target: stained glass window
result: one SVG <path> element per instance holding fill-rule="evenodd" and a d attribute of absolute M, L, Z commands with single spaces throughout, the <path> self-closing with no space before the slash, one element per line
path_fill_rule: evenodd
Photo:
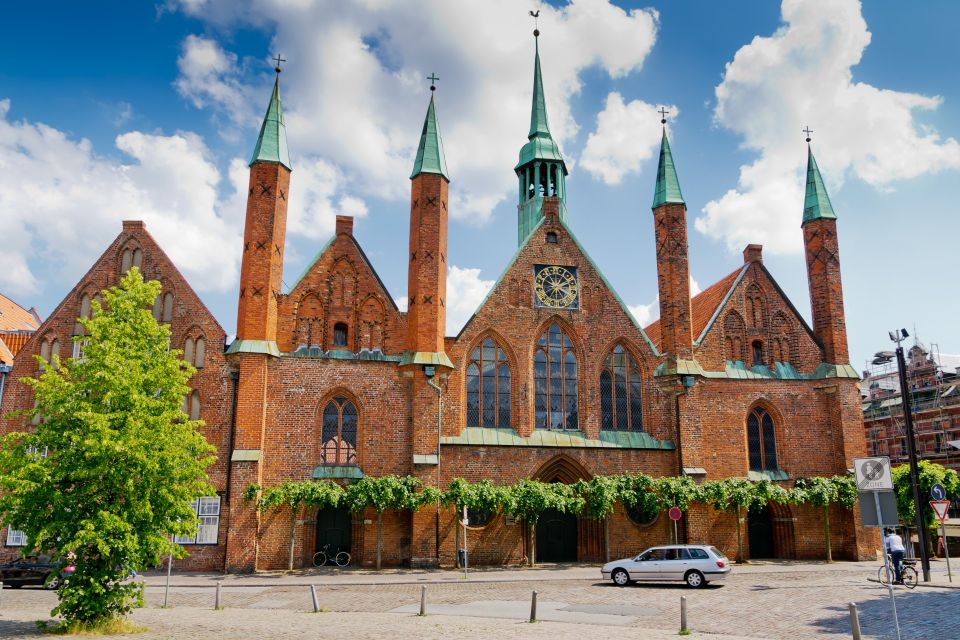
<path fill-rule="evenodd" d="M 510 380 L 510 370 L 505 353 L 492 339 L 487 338 L 473 352 L 467 367 L 466 383 L 467 387 L 467 427 L 490 427 L 507 428 L 511 426 Z"/>
<path fill-rule="evenodd" d="M 558 324 L 554 323 L 539 339 L 534 356 L 535 407 L 535 425 L 536 429 L 561 430 L 578 430 L 577 362 L 572 343 L 568 336 L 563 333 Z"/>
<path fill-rule="evenodd" d="M 617 345 L 606 358 L 600 376 L 601 410 L 601 429 L 612 431 L 643 431 L 642 381 L 639 367 L 633 356 L 621 345 Z"/>
<path fill-rule="evenodd" d="M 774 470 L 778 469 L 776 450 L 776 444 L 773 418 L 763 407 L 757 407 L 748 415 L 747 426 L 748 448 L 750 471 Z"/>
<path fill-rule="evenodd" d="M 321 465 L 357 465 L 357 450 L 358 413 L 354 404 L 347 397 L 338 396 L 329 401 L 322 412 L 321 437 Z"/>

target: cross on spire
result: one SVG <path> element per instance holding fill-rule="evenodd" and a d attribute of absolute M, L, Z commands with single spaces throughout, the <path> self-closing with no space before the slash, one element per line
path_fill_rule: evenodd
<path fill-rule="evenodd" d="M 280 54 L 279 54 L 272 59 L 276 62 L 275 70 L 277 74 L 283 72 L 280 65 L 282 62 L 286 62 L 286 59 L 283 59 Z"/>
<path fill-rule="evenodd" d="M 426 78 L 427 79 L 431 81 L 430 89 L 432 93 L 436 88 L 435 84 L 440 78 L 435 75 L 432 71 L 431 75 Z"/>
<path fill-rule="evenodd" d="M 661 124 L 665 125 L 666 121 L 666 115 L 670 112 L 663 107 L 661 107 L 658 112 L 661 114 Z"/>
<path fill-rule="evenodd" d="M 806 142 L 809 143 L 811 142 L 811 138 L 810 135 L 814 132 L 807 126 L 802 130 L 806 135 Z"/>

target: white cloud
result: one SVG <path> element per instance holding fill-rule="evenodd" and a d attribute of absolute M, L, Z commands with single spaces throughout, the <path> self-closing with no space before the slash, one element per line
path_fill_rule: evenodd
<path fill-rule="evenodd" d="M 580 160 L 580 165 L 594 177 L 609 185 L 619 184 L 626 174 L 639 172 L 641 165 L 658 151 L 662 132 L 657 106 L 637 99 L 625 104 L 620 93 L 612 91 L 607 97 L 604 110 L 597 114 L 596 130 L 590 134 Z M 675 116 L 680 110 L 672 105 L 666 108 Z"/>
<path fill-rule="evenodd" d="M 411 11 L 408 3 L 391 0 L 345 3 L 328 0 L 209 0 L 205 2 L 181 2 L 181 10 L 217 27 L 217 34 L 251 26 L 269 32 L 288 61 L 282 79 L 287 130 L 295 165 L 298 155 L 315 157 L 337 166 L 358 196 L 401 200 L 409 195 L 407 181 L 429 95 L 424 77 L 435 71 L 440 77 L 437 106 L 451 179 L 451 216 L 474 223 L 484 223 L 497 203 L 515 194 L 515 180 L 511 172 L 529 125 L 533 46 L 525 9 L 512 0 L 490 0 L 481 5 L 465 0 L 427 0 Z M 540 19 L 543 73 L 552 133 L 561 145 L 571 141 L 579 128 L 570 111 L 571 98 L 581 90 L 580 72 L 598 66 L 615 78 L 639 69 L 655 41 L 658 15 L 654 10 L 623 10 L 606 0 L 576 0 L 560 9 L 544 4 Z M 241 65 L 216 42 L 193 36 L 184 43 L 184 56 L 198 59 L 196 68 L 183 64 L 177 86 L 195 105 L 213 106 L 234 121 L 244 120 L 241 104 L 251 93 L 238 85 Z M 258 113 L 265 98 L 266 64 L 263 76 L 249 83 L 258 86 L 252 109 Z"/>
<path fill-rule="evenodd" d="M 447 335 L 456 335 L 478 307 L 495 283 L 495 280 L 483 280 L 480 276 L 481 270 L 476 268 L 461 268 L 451 264 L 447 273 L 446 330 Z"/>
<path fill-rule="evenodd" d="M 960 168 L 960 145 L 954 138 L 941 139 L 938 134 L 915 119 L 915 111 L 937 109 L 942 99 L 881 88 L 853 80 L 852 68 L 858 64 L 871 39 L 858 0 L 838 0 L 829 4 L 784 0 L 781 7 L 784 25 L 769 37 L 758 36 L 737 52 L 716 89 L 715 122 L 743 136 L 743 146 L 760 153 L 756 161 L 741 168 L 737 188 L 708 203 L 695 223 L 697 230 L 724 241 L 731 250 L 739 251 L 748 242 L 761 242 L 769 252 L 799 251 L 802 242 L 798 227 L 801 219 L 806 160 L 800 130 L 807 123 L 814 131 L 818 163 L 830 188 L 837 189 L 850 174 L 877 188 L 888 189 L 897 181 L 948 168 Z"/>
<path fill-rule="evenodd" d="M 215 106 L 226 114 L 233 125 L 252 127 L 259 124 L 257 110 L 254 106 L 254 89 L 241 81 L 242 70 L 238 65 L 237 56 L 222 49 L 215 40 L 189 34 L 182 44 L 181 53 L 177 61 L 179 75 L 174 84 L 178 92 L 198 108 Z M 268 95 L 260 95 L 261 101 L 266 105 Z"/>
<path fill-rule="evenodd" d="M 0 270 L 0 288 L 17 293 L 35 293 L 45 277 L 64 278 L 72 283 L 103 250 L 105 245 L 120 232 L 120 220 L 140 219 L 197 289 L 225 290 L 237 282 L 242 223 L 222 216 L 218 201 L 221 178 L 202 141 L 195 134 L 179 133 L 168 136 L 131 132 L 116 137 L 116 147 L 130 159 L 119 163 L 97 156 L 88 140 L 73 140 L 66 134 L 45 124 L 8 121 L 9 100 L 0 100 L 0 169 L 11 188 L 0 191 L 0 226 L 5 232 L 4 270 Z M 234 202 L 246 195 L 246 180 L 239 185 L 242 196 L 236 195 L 237 183 L 233 181 L 233 190 L 227 201 Z"/>
<path fill-rule="evenodd" d="M 313 239 L 327 238 L 334 233 L 336 215 L 350 215 L 356 217 L 366 217 L 368 211 L 365 203 L 355 197 L 344 194 L 344 177 L 338 169 L 320 158 L 302 159 L 297 165 L 296 180 L 291 182 L 287 227 L 289 232 Z"/>

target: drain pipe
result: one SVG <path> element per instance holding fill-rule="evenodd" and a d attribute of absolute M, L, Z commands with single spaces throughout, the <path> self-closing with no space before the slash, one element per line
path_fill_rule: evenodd
<path fill-rule="evenodd" d="M 440 456 L 441 427 L 442 405 L 442 388 L 434 382 L 434 378 L 436 370 L 434 366 L 424 366 L 424 372 L 427 377 L 426 383 L 435 390 L 438 398 L 437 429 L 437 447 L 436 452 L 437 456 L 436 477 L 436 481 L 438 492 L 435 517 L 435 550 L 438 566 L 440 565 L 440 520 L 441 498 L 439 494 L 440 486 L 440 473 L 441 469 Z"/>

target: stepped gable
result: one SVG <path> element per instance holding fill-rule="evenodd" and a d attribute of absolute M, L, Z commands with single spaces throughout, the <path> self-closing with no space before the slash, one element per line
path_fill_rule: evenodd
<path fill-rule="evenodd" d="M 302 346 L 322 350 L 374 351 L 379 349 L 386 354 L 399 354 L 403 351 L 406 332 L 406 315 L 400 312 L 394 300 L 353 234 L 353 217 L 337 216 L 336 232 L 295 283 L 289 293 L 280 296 L 278 303 L 278 346 L 281 352 L 292 353 Z M 334 345 L 335 326 L 345 323 L 347 332 L 345 345 Z"/>

